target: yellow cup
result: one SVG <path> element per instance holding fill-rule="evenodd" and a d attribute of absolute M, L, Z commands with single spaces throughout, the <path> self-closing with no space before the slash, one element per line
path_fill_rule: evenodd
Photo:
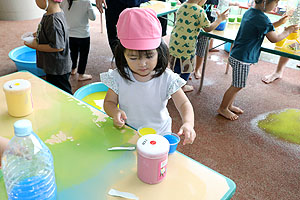
<path fill-rule="evenodd" d="M 156 130 L 152 128 L 144 127 L 142 127 L 138 129 L 138 133 L 141 137 L 142 136 L 150 134 L 156 134 Z"/>
<path fill-rule="evenodd" d="M 294 34 L 294 32 L 287 36 L 287 39 L 290 40 L 296 40 L 299 36 L 299 31 L 295 32 Z"/>
<path fill-rule="evenodd" d="M 284 39 L 280 41 L 275 43 L 276 46 L 278 47 L 282 47 L 287 39 L 285 37 Z"/>
<path fill-rule="evenodd" d="M 33 111 L 33 105 L 31 91 L 31 85 L 29 81 L 28 80 L 20 79 L 17 79 L 6 82 L 3 86 L 3 89 L 5 93 L 9 116 L 10 115 L 14 117 L 21 117 L 26 116 L 32 113 Z"/>

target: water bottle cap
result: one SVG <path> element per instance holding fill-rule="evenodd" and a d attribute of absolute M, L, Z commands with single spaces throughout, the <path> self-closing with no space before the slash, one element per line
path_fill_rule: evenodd
<path fill-rule="evenodd" d="M 32 125 L 31 121 L 24 119 L 23 120 L 19 120 L 14 123 L 14 131 L 16 136 L 22 137 L 30 135 L 32 132 Z"/>

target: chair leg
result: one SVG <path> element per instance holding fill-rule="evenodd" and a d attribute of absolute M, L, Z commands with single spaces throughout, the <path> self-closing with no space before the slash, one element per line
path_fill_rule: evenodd
<path fill-rule="evenodd" d="M 229 68 L 229 62 L 227 61 L 226 67 L 225 74 L 228 74 Z M 232 43 L 230 48 L 229 55 L 230 55 L 231 50 L 233 46 L 233 43 Z"/>

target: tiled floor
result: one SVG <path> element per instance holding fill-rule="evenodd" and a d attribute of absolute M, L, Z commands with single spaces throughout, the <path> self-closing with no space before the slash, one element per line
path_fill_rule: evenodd
<path fill-rule="evenodd" d="M 300 199 L 300 146 L 277 139 L 264 133 L 259 133 L 251 122 L 259 115 L 277 110 L 300 107 L 300 71 L 295 69 L 287 68 L 284 75 L 283 79 L 276 81 L 272 84 L 267 85 L 261 82 L 261 77 L 273 71 L 277 65 L 262 61 L 251 68 L 247 87 L 238 94 L 236 104 L 244 109 L 245 113 L 241 115 L 238 120 L 231 122 L 218 115 L 216 111 L 220 103 L 225 90 L 229 87 L 231 80 L 231 74 L 225 75 L 225 64 L 228 54 L 221 50 L 219 53 L 210 53 L 203 90 L 198 92 L 199 81 L 193 78 L 190 82 L 197 90 L 187 94 L 193 105 L 195 113 L 195 129 L 197 133 L 197 137 L 193 145 L 179 146 L 179 151 L 230 178 L 236 183 L 237 189 L 233 199 L 250 200 L 248 199 L 273 200 L 277 199 L 294 200 Z M 105 30 L 101 34 L 99 15 L 96 21 L 91 23 L 91 49 L 86 72 L 94 75 L 91 81 L 78 82 L 76 76 L 71 77 L 73 92 L 82 86 L 99 80 L 99 73 L 108 70 L 111 66 L 111 59 L 112 55 L 108 46 Z M 17 71 L 14 63 L 7 57 L 10 50 L 23 44 L 20 38 L 24 32 L 35 31 L 40 19 L 23 21 L 0 21 L 0 76 Z M 180 117 L 171 100 L 168 106 L 173 120 L 173 131 L 177 131 L 181 122 Z"/>

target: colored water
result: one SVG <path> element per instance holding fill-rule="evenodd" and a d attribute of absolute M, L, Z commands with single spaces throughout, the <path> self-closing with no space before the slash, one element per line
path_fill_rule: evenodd
<path fill-rule="evenodd" d="M 146 128 L 142 128 L 138 130 L 138 131 L 141 137 L 142 136 L 150 134 L 156 134 L 156 131 L 154 129 L 145 127 Z"/>
<path fill-rule="evenodd" d="M 100 92 L 96 92 L 88 95 L 81 100 L 96 108 L 100 110 L 103 110 L 103 101 L 102 104 L 99 104 L 99 101 L 96 100 L 104 100 L 104 99 L 106 95 L 107 91 L 104 91 Z"/>
<path fill-rule="evenodd" d="M 168 135 L 164 135 L 165 138 L 169 141 L 170 145 L 169 154 L 171 154 L 175 152 L 178 144 L 180 140 L 179 138 L 174 135 L 170 134 Z"/>
<path fill-rule="evenodd" d="M 16 60 L 19 60 L 29 62 L 36 62 L 36 51 L 28 51 L 30 52 L 26 52 L 21 54 L 16 57 Z"/>
<path fill-rule="evenodd" d="M 300 144 L 300 110 L 296 109 L 287 109 L 285 110 L 280 112 L 272 113 L 268 114 L 264 120 L 262 120 L 258 121 L 258 127 L 268 133 L 273 135 L 277 137 L 293 143 Z"/>
<path fill-rule="evenodd" d="M 176 136 L 170 135 L 164 135 L 164 137 L 168 140 L 170 144 L 174 144 L 179 142 L 179 140 Z"/>
<path fill-rule="evenodd" d="M 24 180 L 20 182 L 14 186 L 8 196 L 9 200 L 18 199 L 35 200 L 39 199 L 48 200 L 55 200 L 56 198 L 56 192 L 57 188 L 56 187 L 54 175 L 52 173 L 52 176 L 50 175 L 46 177 L 40 177 L 42 176 L 36 177 L 32 177 Z"/>

